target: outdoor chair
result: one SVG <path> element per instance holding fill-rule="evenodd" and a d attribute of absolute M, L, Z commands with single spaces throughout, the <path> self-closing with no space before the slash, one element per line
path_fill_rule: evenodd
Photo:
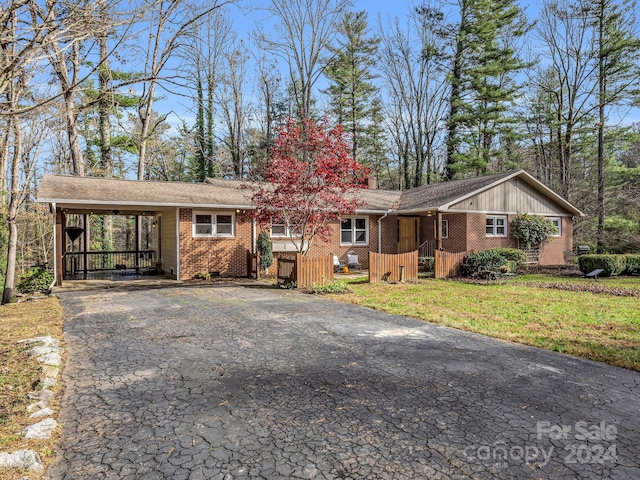
<path fill-rule="evenodd" d="M 357 270 L 362 268 L 358 258 L 358 255 L 354 253 L 347 253 L 347 263 L 348 267 L 353 269 L 357 269 Z"/>
<path fill-rule="evenodd" d="M 346 265 L 339 259 L 337 255 L 333 254 L 334 269 L 334 273 L 337 273 L 343 271 L 343 270 Z"/>

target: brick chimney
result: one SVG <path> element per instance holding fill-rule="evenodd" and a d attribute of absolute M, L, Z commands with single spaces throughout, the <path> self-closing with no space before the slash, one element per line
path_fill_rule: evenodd
<path fill-rule="evenodd" d="M 375 177 L 376 176 L 369 174 L 366 179 L 368 188 L 373 190 L 378 188 L 377 185 L 377 181 Z"/>

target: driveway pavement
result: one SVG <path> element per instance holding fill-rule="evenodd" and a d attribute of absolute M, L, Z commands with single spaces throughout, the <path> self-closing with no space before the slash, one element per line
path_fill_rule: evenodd
<path fill-rule="evenodd" d="M 355 479 L 481 479 L 506 478 L 555 479 L 585 478 L 640 479 L 640 373 L 590 362 L 294 292 L 223 284 L 212 287 L 177 287 L 128 291 L 71 292 L 60 296 L 66 315 L 65 338 L 68 349 L 60 420 L 63 425 L 58 462 L 47 472 L 51 479 L 275 479 L 280 478 Z"/>

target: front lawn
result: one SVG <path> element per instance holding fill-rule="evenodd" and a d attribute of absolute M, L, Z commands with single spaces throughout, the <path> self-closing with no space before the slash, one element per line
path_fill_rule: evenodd
<path fill-rule="evenodd" d="M 469 284 L 453 281 L 426 280 L 415 284 L 381 284 L 353 283 L 348 286 L 353 293 L 329 296 L 333 299 L 420 319 L 430 322 L 586 358 L 640 371 L 640 300 L 634 296 L 616 296 L 598 293 L 568 291 L 509 283 L 505 284 Z"/>

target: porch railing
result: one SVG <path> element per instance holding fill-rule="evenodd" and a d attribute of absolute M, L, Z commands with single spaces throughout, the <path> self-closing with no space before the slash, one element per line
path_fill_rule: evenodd
<path fill-rule="evenodd" d="M 83 272 L 136 269 L 154 266 L 156 261 L 154 250 L 146 250 L 142 251 L 102 251 L 80 252 L 66 252 L 64 256 L 65 274 L 73 274 Z"/>
<path fill-rule="evenodd" d="M 433 241 L 427 240 L 421 244 L 418 248 L 418 257 L 422 258 L 423 257 L 433 257 L 435 248 L 434 249 L 435 242 Z"/>

